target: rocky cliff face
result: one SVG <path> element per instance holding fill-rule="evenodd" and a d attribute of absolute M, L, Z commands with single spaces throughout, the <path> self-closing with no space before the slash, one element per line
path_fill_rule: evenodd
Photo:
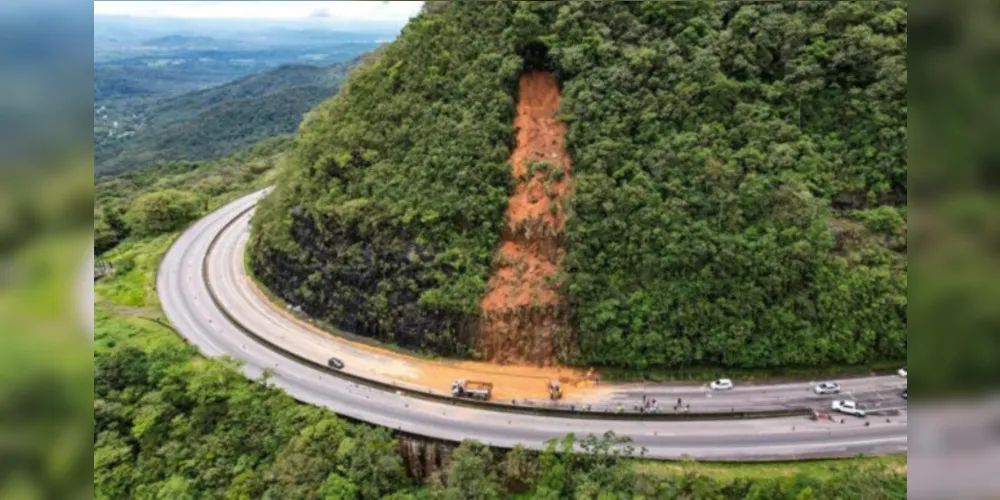
<path fill-rule="evenodd" d="M 455 447 L 453 444 L 411 436 L 401 435 L 396 436 L 401 454 L 404 460 L 404 464 L 411 477 L 423 481 L 440 474 L 448 468 L 451 462 L 451 454 Z"/>

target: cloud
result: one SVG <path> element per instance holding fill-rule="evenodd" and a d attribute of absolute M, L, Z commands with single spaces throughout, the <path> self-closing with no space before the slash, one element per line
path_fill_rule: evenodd
<path fill-rule="evenodd" d="M 122 15 L 157 18 L 234 19 L 264 19 L 268 20 L 328 18 L 331 22 L 349 23 L 354 22 L 403 24 L 420 11 L 423 2 L 391 1 L 370 2 L 360 1 L 220 1 L 107 1 L 99 0 L 94 2 L 94 15 Z"/>
<path fill-rule="evenodd" d="M 310 13 L 309 17 L 314 19 L 323 18 L 330 18 L 330 12 L 326 9 L 320 8 L 322 9 L 317 9 Z"/>

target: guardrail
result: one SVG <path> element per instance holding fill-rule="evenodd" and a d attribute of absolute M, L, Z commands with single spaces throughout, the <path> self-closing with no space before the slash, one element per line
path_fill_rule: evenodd
<path fill-rule="evenodd" d="M 208 278 L 208 259 L 220 237 L 238 220 L 256 207 L 252 206 L 236 214 L 213 238 L 202 262 L 202 274 L 212 302 L 235 327 L 263 346 L 286 358 L 324 373 L 381 390 L 400 393 L 406 396 L 459 406 L 502 412 L 567 418 L 662 421 L 753 419 L 788 417 L 807 417 L 813 415 L 813 409 L 803 407 L 780 409 L 721 412 L 645 413 L 636 412 L 592 411 L 578 410 L 561 407 L 551 407 L 510 404 L 453 397 L 428 390 L 423 391 L 369 378 L 332 368 L 288 350 L 260 335 L 234 317 L 222 306 Z"/>

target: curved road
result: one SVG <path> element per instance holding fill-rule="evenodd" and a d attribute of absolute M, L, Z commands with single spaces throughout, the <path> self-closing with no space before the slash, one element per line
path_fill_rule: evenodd
<path fill-rule="evenodd" d="M 228 355 L 245 361 L 244 370 L 250 376 L 259 376 L 266 367 L 275 372 L 270 381 L 301 401 L 325 406 L 342 415 L 413 434 L 453 441 L 472 438 L 502 448 L 519 444 L 539 449 L 546 440 L 573 432 L 578 435 L 601 434 L 609 430 L 631 437 L 636 445 L 647 448 L 647 456 L 674 459 L 687 455 L 704 460 L 768 460 L 906 452 L 906 407 L 894 396 L 901 382 L 889 376 L 841 382 L 858 399 L 869 398 L 887 408 L 902 408 L 901 416 L 865 420 L 845 419 L 844 423 L 792 418 L 724 421 L 648 422 L 629 420 L 601 420 L 538 416 L 462 407 L 369 388 L 291 361 L 250 338 L 229 321 L 210 296 L 209 285 L 227 311 L 258 334 L 282 345 L 286 349 L 322 363 L 333 349 L 342 356 L 372 356 L 369 352 L 344 353 L 345 346 L 318 336 L 282 315 L 253 292 L 244 275 L 242 255 L 247 236 L 248 211 L 266 193 L 261 191 L 237 200 L 197 222 L 174 243 L 161 264 L 157 284 L 164 311 L 177 330 L 208 356 Z M 722 410 L 726 405 L 741 408 L 796 406 L 803 400 L 822 407 L 826 400 L 809 395 L 806 383 L 741 388 L 708 398 L 702 388 L 663 386 L 625 389 L 604 396 L 593 404 L 609 404 L 638 397 L 629 391 L 640 390 L 655 397 L 699 397 L 700 411 Z"/>

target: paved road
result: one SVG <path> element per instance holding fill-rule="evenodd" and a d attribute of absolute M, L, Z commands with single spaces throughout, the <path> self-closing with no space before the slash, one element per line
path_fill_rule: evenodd
<path fill-rule="evenodd" d="M 907 404 L 900 394 L 905 387 L 905 379 L 893 376 L 838 380 L 843 390 L 839 395 L 816 395 L 812 389 L 820 380 L 796 383 L 743 386 L 738 386 L 728 391 L 711 391 L 704 387 L 665 385 L 634 386 L 620 389 L 606 397 L 612 401 L 630 404 L 641 400 L 643 396 L 661 401 L 670 406 L 675 405 L 680 397 L 684 406 L 691 404 L 691 411 L 711 412 L 722 411 L 759 410 L 808 407 L 820 410 L 828 410 L 833 399 L 853 399 L 871 410 L 890 413 L 905 411 Z"/>
<path fill-rule="evenodd" d="M 248 376 L 259 376 L 266 367 L 274 371 L 271 382 L 303 401 L 324 406 L 346 416 L 414 434 L 455 441 L 469 438 L 504 447 L 520 444 L 537 449 L 545 440 L 573 432 L 579 435 L 601 434 L 609 430 L 632 437 L 636 444 L 647 448 L 649 457 L 676 458 L 687 455 L 706 460 L 760 460 L 902 452 L 906 450 L 906 413 L 884 420 L 846 419 L 844 423 L 816 422 L 801 418 L 726 421 L 654 422 L 580 419 L 535 416 L 453 406 L 442 402 L 428 401 L 365 387 L 293 362 L 249 338 L 226 318 L 211 298 L 202 267 L 214 237 L 265 194 L 260 191 L 229 204 L 195 224 L 176 241 L 161 264 L 157 285 L 164 311 L 177 330 L 208 356 L 229 355 L 246 361 L 244 369 Z M 217 296 L 224 306 L 236 305 L 241 323 L 251 319 L 254 332 L 280 340 L 286 349 L 308 353 L 324 341 L 291 327 L 281 316 L 249 304 L 245 288 L 238 285 L 242 268 L 241 250 L 246 238 L 246 221 L 239 220 L 217 242 L 206 272 Z M 725 396 L 713 395 L 713 402 L 728 398 L 752 399 L 789 392 L 806 392 L 802 384 L 783 386 L 738 389 Z M 656 388 L 673 398 L 672 390 L 685 390 L 701 394 L 698 388 Z M 878 388 L 891 382 L 877 379 L 862 383 Z M 326 359 L 322 350 L 310 355 L 319 362 Z M 250 319 L 254 311 L 270 318 Z M 226 261 L 229 265 L 218 266 L 216 258 Z"/>

